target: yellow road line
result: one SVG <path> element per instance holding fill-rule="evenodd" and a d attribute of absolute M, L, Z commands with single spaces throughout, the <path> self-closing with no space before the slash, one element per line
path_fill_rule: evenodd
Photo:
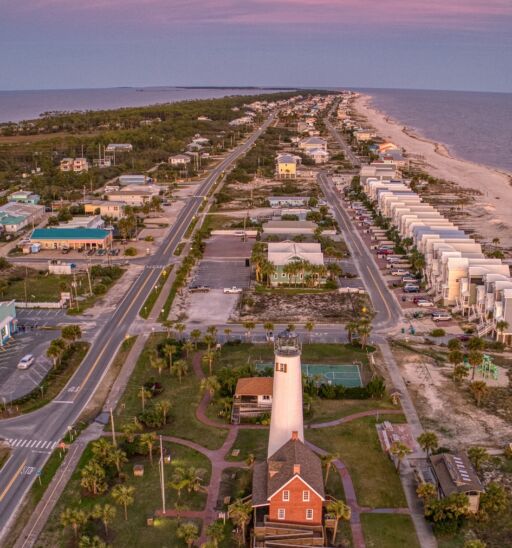
<path fill-rule="evenodd" d="M 13 476 L 10 480 L 8 484 L 0 496 L 0 502 L 3 500 L 17 478 L 20 472 L 25 465 L 27 459 L 25 459 Z"/>

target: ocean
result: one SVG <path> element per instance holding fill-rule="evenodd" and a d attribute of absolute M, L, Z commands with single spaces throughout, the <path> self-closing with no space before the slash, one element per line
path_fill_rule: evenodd
<path fill-rule="evenodd" d="M 450 91 L 396 90 L 386 89 L 360 89 L 359 91 L 372 96 L 372 104 L 379 110 L 428 139 L 446 145 L 450 152 L 459 158 L 469 160 L 495 168 L 512 172 L 512 93 L 462 92 Z"/>
<path fill-rule="evenodd" d="M 191 88 L 169 87 L 146 87 L 140 88 L 126 87 L 114 88 L 43 90 L 0 91 L 0 123 L 11 121 L 15 122 L 38 118 L 42 112 L 57 111 L 76 111 L 114 109 L 124 107 L 133 107 L 187 100 L 218 98 L 231 95 L 254 95 L 262 93 L 271 93 L 281 90 L 252 88 Z"/>

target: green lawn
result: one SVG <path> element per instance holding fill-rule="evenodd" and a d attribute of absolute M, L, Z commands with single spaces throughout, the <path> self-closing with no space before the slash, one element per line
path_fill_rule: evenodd
<path fill-rule="evenodd" d="M 135 456 L 122 468 L 126 476 L 126 484 L 136 487 L 134 504 L 128 508 L 128 521 L 124 521 L 124 512 L 122 507 L 117 507 L 117 515 L 110 528 L 108 544 L 114 547 L 141 546 L 182 546 L 181 541 L 175 537 L 176 520 L 160 519 L 154 527 L 148 527 L 145 519 L 161 507 L 161 492 L 159 486 L 159 472 L 157 464 L 151 466 L 147 456 Z M 51 515 L 36 545 L 41 548 L 50 545 L 69 546 L 73 535 L 71 528 L 63 529 L 60 524 L 59 517 L 64 508 L 79 508 L 87 512 L 96 504 L 115 504 L 108 492 L 99 496 L 92 496 L 83 491 L 80 485 L 80 469 L 90 460 L 91 452 L 87 447 L 78 466 Z M 210 463 L 206 457 L 188 448 L 175 444 L 166 443 L 165 447 L 170 453 L 173 460 L 178 460 L 206 471 L 205 484 L 209 482 L 211 471 Z M 206 492 L 188 494 L 183 492 L 180 499 L 192 510 L 203 510 L 206 499 Z M 84 527 L 82 534 L 104 536 L 104 531 L 100 522 L 90 520 Z M 166 491 L 166 500 L 167 508 L 173 508 L 177 498 L 176 491 L 168 487 Z M 144 477 L 133 477 L 133 464 L 144 464 Z M 169 482 L 173 468 L 172 464 L 165 464 L 166 483 Z"/>
<path fill-rule="evenodd" d="M 315 430 L 306 430 L 305 435 L 307 439 L 316 445 L 332 453 L 339 453 L 342 461 L 346 464 L 355 487 L 358 502 L 361 506 L 378 507 L 403 507 L 407 505 L 400 481 L 392 463 L 381 449 L 375 427 L 375 418 L 369 417 L 353 421 L 343 425 L 330 428 Z M 392 422 L 402 422 L 404 417 L 389 415 L 382 415 L 379 420 L 388 420 Z"/>
<path fill-rule="evenodd" d="M 250 454 L 254 455 L 255 459 L 259 461 L 265 459 L 267 455 L 267 451 L 269 431 L 268 429 L 241 429 L 238 433 L 237 437 L 231 449 L 240 449 L 240 454 L 236 457 L 231 456 L 231 451 L 226 456 L 226 460 L 241 461 L 245 461 Z"/>
<path fill-rule="evenodd" d="M 412 519 L 407 515 L 379 514 L 361 514 L 361 521 L 367 548 L 394 548 L 399 547 L 416 548 L 420 547 L 415 531 Z"/>
<path fill-rule="evenodd" d="M 387 399 L 381 400 L 376 399 L 356 400 L 335 400 L 317 399 L 312 404 L 312 412 L 305 419 L 306 424 L 320 423 L 329 421 L 364 411 L 376 409 L 382 409 L 383 411 L 391 409 L 397 409 L 397 407 L 392 405 Z"/>
<path fill-rule="evenodd" d="M 115 412 L 116 430 L 123 424 L 132 421 L 142 410 L 141 401 L 138 395 L 141 386 L 152 378 L 163 384 L 164 392 L 150 401 L 155 403 L 163 399 L 170 400 L 172 404 L 169 423 L 157 431 L 163 434 L 179 437 L 194 441 L 210 449 L 216 449 L 221 446 L 227 434 L 227 430 L 208 427 L 199 422 L 195 416 L 195 412 L 201 398 L 199 379 L 194 375 L 191 366 L 188 375 L 179 383 L 176 377 L 171 377 L 167 369 L 159 376 L 158 371 L 151 368 L 149 364 L 149 352 L 165 339 L 165 334 L 156 334 L 150 336 L 143 351 L 140 355 L 129 383 Z"/>
<path fill-rule="evenodd" d="M 367 362 L 367 356 L 366 352 L 359 348 L 351 345 L 337 344 L 326 344 L 314 343 L 312 344 L 304 344 L 302 348 L 302 363 L 309 363 L 340 364 L 349 364 L 355 361 L 359 361 L 366 364 Z M 219 358 L 216 361 L 216 367 L 228 366 L 229 367 L 262 361 L 269 362 L 273 362 L 274 358 L 274 350 L 272 344 L 257 344 L 244 343 L 236 345 L 223 345 Z"/>

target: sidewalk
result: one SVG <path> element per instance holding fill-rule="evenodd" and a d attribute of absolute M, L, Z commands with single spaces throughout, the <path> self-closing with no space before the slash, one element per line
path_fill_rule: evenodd
<path fill-rule="evenodd" d="M 95 423 L 91 423 L 80 435 L 70 447 L 58 470 L 48 486 L 43 496 L 37 505 L 32 515 L 33 520 L 28 521 L 13 548 L 29 548 L 33 546 L 41 533 L 62 493 L 75 470 L 82 455 L 89 442 L 100 437 L 103 429 L 102 425 Z"/>

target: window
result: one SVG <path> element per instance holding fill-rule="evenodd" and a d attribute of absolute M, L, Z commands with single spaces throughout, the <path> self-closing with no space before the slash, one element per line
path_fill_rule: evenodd
<path fill-rule="evenodd" d="M 313 509 L 307 509 L 306 512 L 306 520 L 313 520 Z"/>
<path fill-rule="evenodd" d="M 270 396 L 268 395 L 263 395 L 262 398 L 264 400 L 270 400 Z"/>
<path fill-rule="evenodd" d="M 285 518 L 285 509 L 283 508 L 279 508 L 278 511 L 278 520 L 284 520 Z"/>
<path fill-rule="evenodd" d="M 290 491 L 288 490 L 284 490 L 282 494 L 282 500 L 285 501 L 289 501 L 290 499 Z"/>
<path fill-rule="evenodd" d="M 286 373 L 287 371 L 287 364 L 283 363 L 277 363 L 276 361 L 276 365 L 275 370 L 278 372 L 282 372 Z"/>
<path fill-rule="evenodd" d="M 304 490 L 302 496 L 303 494 L 302 498 L 303 502 L 309 502 L 310 498 L 310 491 L 308 490 Z"/>

